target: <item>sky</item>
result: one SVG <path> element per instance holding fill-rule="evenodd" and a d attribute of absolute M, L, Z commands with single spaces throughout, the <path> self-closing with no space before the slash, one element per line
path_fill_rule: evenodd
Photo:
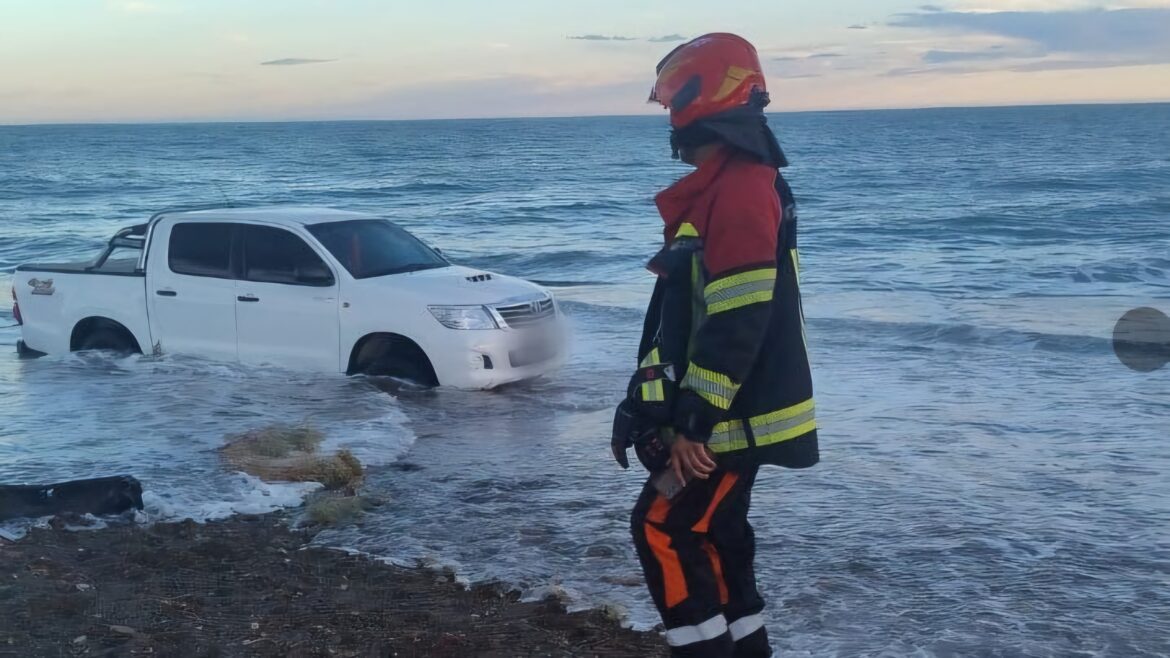
<path fill-rule="evenodd" d="M 939 0 L 933 4 L 895 0 L 149 0 L 0 0 L 0 123 L 460 118 L 464 117 L 618 115 L 662 112 L 645 103 L 657 61 L 681 41 L 712 31 L 731 31 L 745 36 L 759 48 L 776 111 L 1170 100 L 1170 0 Z"/>

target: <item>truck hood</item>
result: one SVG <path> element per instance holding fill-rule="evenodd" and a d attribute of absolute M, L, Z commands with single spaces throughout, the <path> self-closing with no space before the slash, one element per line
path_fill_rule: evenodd
<path fill-rule="evenodd" d="M 352 281 L 346 284 L 350 291 L 360 296 L 393 294 L 397 296 L 408 296 L 428 305 L 474 305 L 529 301 L 548 296 L 547 291 L 532 283 L 516 278 L 461 266 L 451 266 L 440 268 Z"/>

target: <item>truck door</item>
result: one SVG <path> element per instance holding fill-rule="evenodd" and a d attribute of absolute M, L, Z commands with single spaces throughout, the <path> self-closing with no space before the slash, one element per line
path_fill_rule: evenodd
<path fill-rule="evenodd" d="M 282 228 L 250 224 L 242 226 L 242 280 L 238 282 L 236 315 L 239 357 L 242 362 L 256 364 L 273 364 L 287 367 L 336 372 L 340 370 L 339 347 L 339 284 L 336 276 L 320 255 L 301 236 Z"/>
<path fill-rule="evenodd" d="M 233 235 L 237 228 L 236 224 L 216 222 L 180 222 L 169 226 L 164 222 L 154 229 L 160 234 L 153 238 L 149 247 L 147 292 L 149 301 L 152 338 L 163 353 L 189 355 L 220 360 L 237 360 L 236 315 L 236 283 L 232 268 Z"/>

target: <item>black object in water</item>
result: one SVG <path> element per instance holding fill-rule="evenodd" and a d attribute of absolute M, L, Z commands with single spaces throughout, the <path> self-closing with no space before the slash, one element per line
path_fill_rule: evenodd
<path fill-rule="evenodd" d="M 0 485 L 0 521 L 17 518 L 34 518 L 65 513 L 103 515 L 121 514 L 131 509 L 143 510 L 142 485 L 136 478 L 129 476 L 109 477 L 72 481 L 42 486 L 32 485 Z"/>

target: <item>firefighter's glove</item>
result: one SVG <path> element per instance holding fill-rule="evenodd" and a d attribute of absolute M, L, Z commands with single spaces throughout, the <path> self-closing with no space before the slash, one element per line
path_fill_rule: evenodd
<path fill-rule="evenodd" d="M 626 399 L 616 409 L 611 439 L 611 450 L 616 461 L 624 469 L 629 469 L 629 462 L 627 452 L 629 448 L 642 445 L 650 438 L 655 436 L 658 428 L 636 411 L 636 405 L 632 400 Z M 641 453 L 639 448 L 639 458 Z"/>

